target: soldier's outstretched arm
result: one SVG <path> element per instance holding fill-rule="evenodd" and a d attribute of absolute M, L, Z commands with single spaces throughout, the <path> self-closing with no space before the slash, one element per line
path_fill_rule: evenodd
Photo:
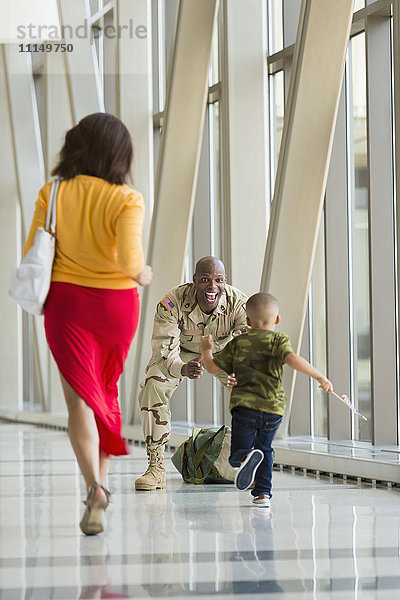
<path fill-rule="evenodd" d="M 200 356 L 194 359 L 183 365 L 181 371 L 181 375 L 189 378 L 190 379 L 196 379 L 200 378 L 204 370 L 200 362 L 204 356 L 200 355 Z"/>

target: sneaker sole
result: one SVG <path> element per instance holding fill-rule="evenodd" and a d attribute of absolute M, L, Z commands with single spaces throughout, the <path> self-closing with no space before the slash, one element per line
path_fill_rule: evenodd
<path fill-rule="evenodd" d="M 253 507 L 264 508 L 270 508 L 270 502 L 254 502 L 253 500 L 252 505 Z"/>
<path fill-rule="evenodd" d="M 235 486 L 241 491 L 247 490 L 251 486 L 253 482 L 256 471 L 259 466 L 264 458 L 264 454 L 261 450 L 255 449 L 249 454 L 244 462 L 237 472 L 235 479 Z"/>

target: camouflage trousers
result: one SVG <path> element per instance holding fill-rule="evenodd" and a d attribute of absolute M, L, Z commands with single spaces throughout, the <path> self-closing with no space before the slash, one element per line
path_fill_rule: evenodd
<path fill-rule="evenodd" d="M 185 378 L 175 378 L 168 376 L 159 369 L 157 365 L 150 365 L 146 373 L 146 378 L 141 384 L 141 390 L 139 394 L 139 404 L 141 412 L 141 419 L 146 446 L 154 447 L 168 443 L 171 432 L 171 412 L 169 408 L 169 402 L 174 392 Z M 181 361 L 188 362 L 199 355 L 187 352 L 180 352 Z M 216 376 L 225 386 L 227 376 L 223 371 Z"/>

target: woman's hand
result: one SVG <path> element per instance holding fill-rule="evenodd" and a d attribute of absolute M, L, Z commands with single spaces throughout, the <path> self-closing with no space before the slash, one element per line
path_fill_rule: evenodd
<path fill-rule="evenodd" d="M 152 269 L 150 265 L 145 265 L 141 272 L 133 278 L 140 286 L 144 287 L 148 286 L 151 282 L 153 277 L 153 274 Z"/>

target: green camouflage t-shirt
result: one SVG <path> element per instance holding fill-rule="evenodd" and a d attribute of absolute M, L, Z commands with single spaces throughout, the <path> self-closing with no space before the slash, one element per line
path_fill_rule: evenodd
<path fill-rule="evenodd" d="M 252 329 L 230 341 L 220 352 L 213 357 L 216 365 L 227 373 L 236 373 L 237 385 L 232 388 L 229 410 L 241 406 L 275 414 L 283 415 L 287 401 L 282 384 L 282 374 L 286 356 L 293 351 L 289 338 L 286 334 L 273 331 L 257 329 Z"/>

